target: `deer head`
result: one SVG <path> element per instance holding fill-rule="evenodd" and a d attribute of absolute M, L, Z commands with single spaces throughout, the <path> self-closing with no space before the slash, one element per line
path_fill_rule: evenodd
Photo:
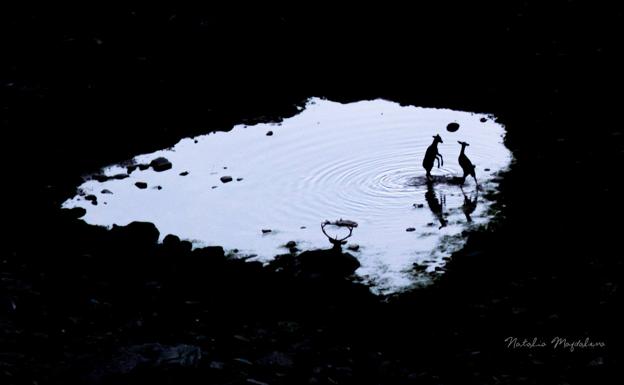
<path fill-rule="evenodd" d="M 328 221 L 327 220 L 321 223 L 321 227 L 322 231 L 328 238 L 334 249 L 340 251 L 342 245 L 347 243 L 346 239 L 352 236 L 353 229 L 359 225 L 356 222 L 347 220 L 340 219 L 340 220 L 332 222 Z M 346 227 L 349 231 L 348 235 L 340 239 L 337 237 L 330 237 L 325 230 L 326 225 L 331 225 L 339 227 Z"/>

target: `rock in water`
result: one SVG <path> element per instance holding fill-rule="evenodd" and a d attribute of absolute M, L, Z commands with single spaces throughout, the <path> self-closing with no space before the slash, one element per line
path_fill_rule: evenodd
<path fill-rule="evenodd" d="M 157 172 L 161 172 L 172 168 L 172 163 L 167 159 L 163 157 L 158 157 L 151 161 L 150 165 L 153 169 L 153 170 Z"/>
<path fill-rule="evenodd" d="M 458 123 L 454 122 L 447 124 L 447 131 L 452 132 L 456 132 L 459 128 L 460 127 Z"/>
<path fill-rule="evenodd" d="M 348 250 L 353 251 L 358 251 L 360 247 L 358 244 L 352 244 L 348 246 Z"/>
<path fill-rule="evenodd" d="M 220 178 L 221 182 L 223 183 L 227 183 L 232 181 L 234 179 L 230 176 L 224 176 Z"/>
<path fill-rule="evenodd" d="M 137 187 L 140 189 L 144 189 L 147 188 L 147 183 L 145 182 L 136 182 L 135 185 Z"/>

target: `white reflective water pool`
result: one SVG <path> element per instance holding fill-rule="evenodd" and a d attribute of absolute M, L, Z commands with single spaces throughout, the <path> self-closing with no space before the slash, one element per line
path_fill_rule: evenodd
<path fill-rule="evenodd" d="M 154 222 L 163 237 L 170 233 L 192 241 L 195 246 L 221 245 L 227 250 L 237 249 L 240 256 L 256 255 L 253 259 L 269 262 L 275 255 L 287 252 L 283 245 L 294 240 L 300 250 L 332 247 L 319 228 L 322 221 L 342 218 L 359 222 L 348 245 L 359 244 L 359 251 L 348 251 L 358 258 L 362 266 L 357 272 L 377 293 L 390 293 L 428 282 L 428 275 L 414 275 L 413 264 L 427 265 L 427 272 L 444 265 L 444 258 L 463 246 L 462 230 L 490 221 L 492 214 L 485 193 L 498 188 L 494 176 L 509 166 L 513 156 L 503 143 L 505 129 L 488 115 L 450 110 L 404 106 L 385 100 L 364 101 L 346 104 L 312 98 L 300 113 L 277 124 L 237 125 L 229 132 L 219 132 L 182 140 L 172 148 L 135 157 L 133 161 L 141 165 L 163 155 L 172 163 L 172 168 L 161 172 L 136 169 L 126 178 L 103 181 L 87 180 L 79 188 L 79 194 L 63 203 L 64 208 L 83 207 L 88 211 L 82 219 L 90 224 L 107 226 L 128 224 L 133 221 Z M 445 141 L 437 147 L 444 158 L 444 165 L 431 171 L 437 181 L 427 185 L 421 162 L 425 152 L 437 133 Z M 477 191 L 471 177 L 462 188 L 448 179 L 463 175 L 457 159 L 461 147 L 456 141 L 469 142 L 466 153 L 474 164 L 481 190 Z M 105 176 L 128 172 L 125 166 L 115 165 L 103 169 Z M 459 130 L 447 131 L 447 124 L 459 123 Z M 84 197 L 91 194 L 97 197 L 97 206 Z M 148 188 L 138 189 L 135 182 L 145 182 Z M 232 176 L 232 182 L 222 183 L 223 176 Z"/>

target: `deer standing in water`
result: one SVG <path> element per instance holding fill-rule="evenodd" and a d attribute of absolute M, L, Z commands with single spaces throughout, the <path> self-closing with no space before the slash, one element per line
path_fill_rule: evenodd
<path fill-rule="evenodd" d="M 341 219 L 336 221 L 331 222 L 327 220 L 321 223 L 321 228 L 323 233 L 328 239 L 333 246 L 332 250 L 341 254 L 342 246 L 348 242 L 345 240 L 351 236 L 354 228 L 358 227 L 358 225 L 355 221 Z M 346 236 L 341 239 L 337 237 L 331 237 L 325 230 L 326 225 L 331 225 L 337 227 L 342 227 L 347 228 L 349 232 Z"/>
<path fill-rule="evenodd" d="M 422 164 L 426 171 L 427 180 L 433 179 L 430 172 L 433 167 L 435 159 L 438 163 L 438 169 L 443 163 L 443 159 L 442 155 L 438 151 L 438 146 L 437 148 L 438 143 L 443 143 L 442 139 L 439 135 L 435 135 L 432 144 L 427 148 Z"/>
<path fill-rule="evenodd" d="M 469 175 L 473 177 L 478 189 L 478 185 L 476 177 L 475 168 L 471 161 L 465 154 L 465 148 L 470 145 L 466 142 L 458 141 L 458 143 L 462 146 L 460 154 L 458 158 L 459 164 L 462 168 L 464 173 L 461 183 L 462 184 L 464 183 L 467 176 Z"/>

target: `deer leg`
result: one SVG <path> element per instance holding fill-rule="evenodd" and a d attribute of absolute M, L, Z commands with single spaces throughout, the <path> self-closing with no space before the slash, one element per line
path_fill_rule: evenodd
<path fill-rule="evenodd" d="M 439 157 L 439 162 L 441 161 L 442 166 L 443 164 L 443 159 L 442 155 L 438 153 L 436 156 L 437 157 Z"/>
<path fill-rule="evenodd" d="M 437 155 L 435 159 L 437 160 L 437 167 L 440 168 L 440 159 L 438 157 Z"/>

